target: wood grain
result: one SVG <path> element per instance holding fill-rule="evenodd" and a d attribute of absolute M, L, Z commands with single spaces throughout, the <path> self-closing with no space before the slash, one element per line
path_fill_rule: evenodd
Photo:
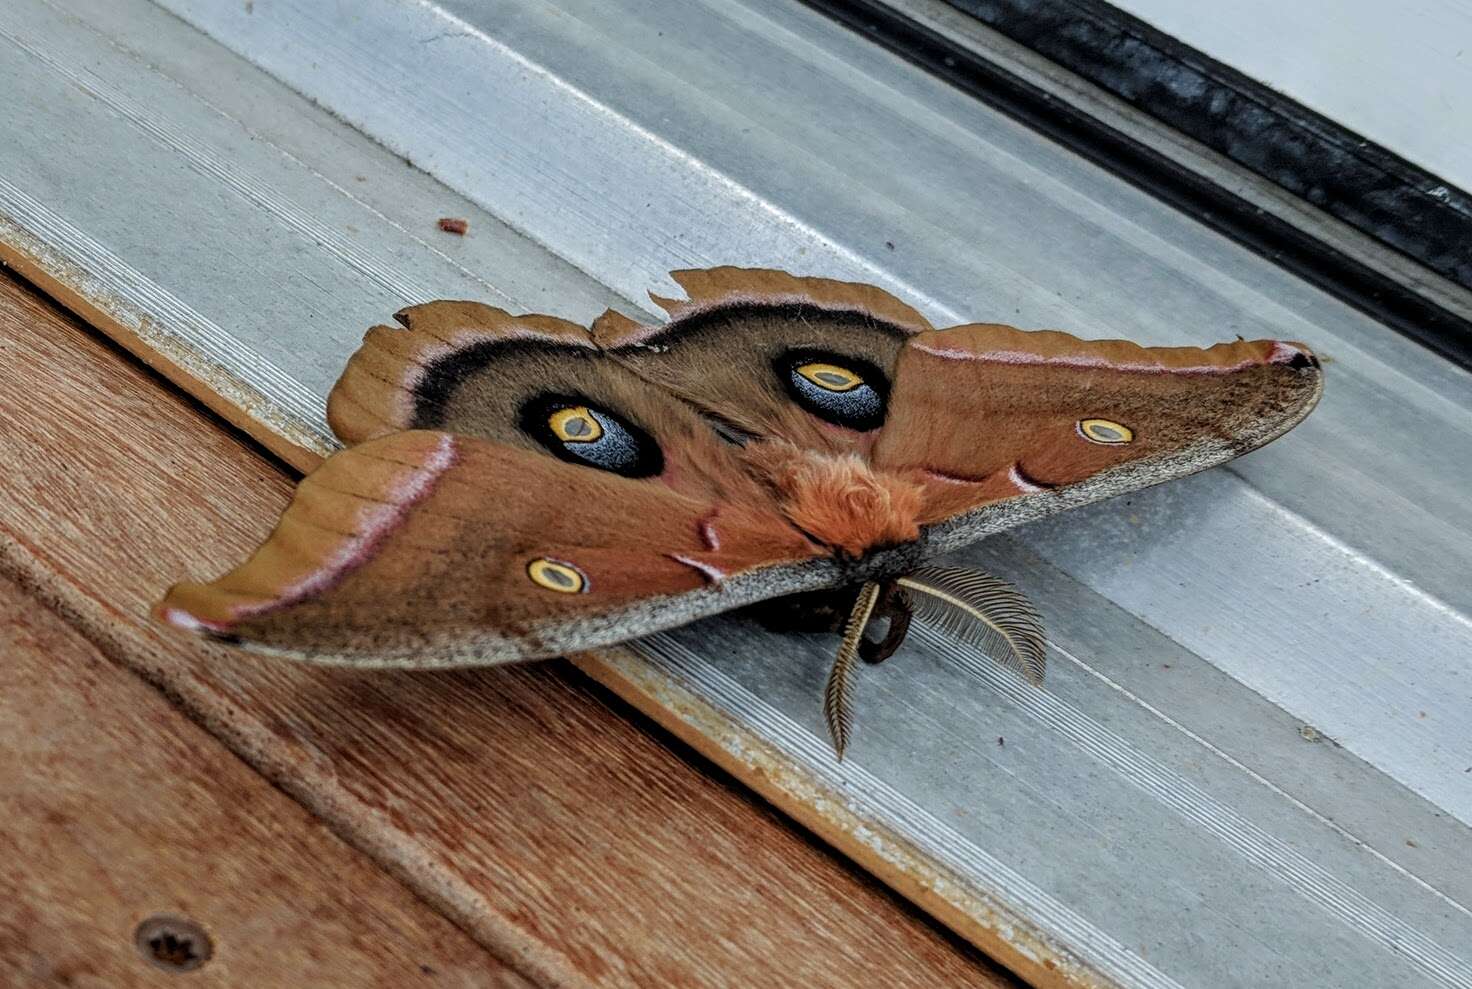
<path fill-rule="evenodd" d="M 89 642 L 11 581 L 0 579 L 0 779 L 6 822 L 0 837 L 0 930 L 0 969 L 39 985 L 130 987 L 157 986 L 170 976 L 144 959 L 133 943 L 136 925 L 155 914 L 183 917 L 202 926 L 212 941 L 212 955 L 187 978 L 192 987 L 378 986 L 530 986 L 517 975 L 232 755 L 136 676 L 104 657 Z"/>
<path fill-rule="evenodd" d="M 236 752 L 420 893 L 501 958 L 546 985 L 1014 985 L 990 962 L 729 781 L 565 663 L 454 673 L 362 673 L 263 661 L 176 637 L 149 624 L 145 608 L 173 579 L 213 577 L 261 540 L 290 495 L 290 479 L 197 408 L 21 287 L 0 284 L 0 409 L 27 409 L 0 434 L 0 562 L 86 632 L 105 652 L 141 672 Z"/>

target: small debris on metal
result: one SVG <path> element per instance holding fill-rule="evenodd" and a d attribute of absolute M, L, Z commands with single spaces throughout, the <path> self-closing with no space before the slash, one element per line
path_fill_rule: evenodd
<path fill-rule="evenodd" d="M 438 226 L 441 231 L 458 235 L 465 235 L 468 230 L 468 220 L 461 218 L 443 217 L 438 220 Z"/>

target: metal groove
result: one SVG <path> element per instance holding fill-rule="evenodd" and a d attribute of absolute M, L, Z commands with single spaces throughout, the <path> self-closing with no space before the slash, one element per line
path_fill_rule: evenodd
<path fill-rule="evenodd" d="M 252 126 L 235 114 L 208 99 L 186 82 L 167 73 L 159 64 L 145 61 L 146 69 L 172 84 L 180 94 L 249 135 L 252 141 L 271 148 L 273 152 L 310 175 L 343 199 L 393 230 L 406 242 L 411 243 L 436 258 L 512 310 L 533 310 L 534 306 L 524 299 L 507 292 L 502 285 L 494 283 L 450 254 L 326 174 L 263 131 Z M 139 58 L 137 53 L 89 23 L 73 20 L 77 25 L 90 31 L 96 40 L 121 55 L 131 59 Z M 55 0 L 39 0 L 60 16 L 70 16 Z M 126 99 L 119 91 L 94 78 L 97 86 Z M 404 275 L 394 281 L 400 285 L 413 284 L 414 278 Z M 209 159 L 219 160 L 197 142 L 193 145 Z M 269 186 L 255 181 L 255 187 L 270 192 Z M 330 227 L 314 224 L 318 228 L 332 232 Z M 378 281 L 392 291 L 398 291 L 391 285 Z M 56 58 L 48 58 L 51 65 L 57 65 Z M 383 264 L 384 270 L 393 271 L 389 265 Z M 278 196 L 283 203 L 290 201 Z"/>
<path fill-rule="evenodd" d="M 1472 965 L 1411 925 L 1405 923 L 1338 878 L 1162 764 L 1143 753 L 1087 715 L 1044 690 L 1040 690 L 980 654 L 917 624 L 921 638 L 933 651 L 1080 748 L 1143 791 L 1194 824 L 1215 835 L 1251 863 L 1280 880 L 1351 927 L 1404 956 L 1441 984 L 1459 989 L 1472 989 Z"/>
<path fill-rule="evenodd" d="M 316 243 L 350 267 L 358 271 L 408 304 L 427 302 L 433 299 L 392 265 L 340 236 L 336 231 L 314 219 L 308 212 L 262 183 L 211 153 L 208 148 L 195 141 L 91 73 L 79 73 L 40 48 L 4 30 L 0 35 L 128 121 L 162 145 L 177 152 L 202 173 L 215 179 L 245 199 L 272 213 L 290 227 Z"/>
<path fill-rule="evenodd" d="M 766 199 L 709 163 L 694 156 L 557 75 L 431 0 L 416 0 L 417 4 L 456 31 L 494 47 L 504 56 L 568 96 L 579 101 L 597 113 L 617 119 L 619 126 L 658 149 L 675 163 L 699 174 L 722 187 L 728 194 L 763 213 L 782 226 L 791 228 L 816 241 L 879 284 L 883 284 L 912 302 L 955 322 L 961 322 L 963 317 L 926 292 L 918 285 L 896 281 L 891 273 Z M 707 267 L 722 263 L 725 259 L 712 252 L 690 257 L 689 267 Z M 535 237 L 535 231 L 523 231 L 528 237 Z"/>
<path fill-rule="evenodd" d="M 1049 647 L 1089 676 L 1128 699 L 1130 703 L 1149 713 L 1153 717 L 1211 753 L 1223 762 L 1273 793 L 1277 797 L 1377 860 L 1381 865 L 1396 872 L 1437 898 L 1453 910 L 1472 920 L 1472 910 L 1420 876 L 1394 860 L 1364 839 L 1290 793 L 1129 689 L 1057 643 L 1050 641 Z"/>
<path fill-rule="evenodd" d="M 325 427 L 320 399 L 285 371 L 258 355 L 251 355 L 250 369 L 263 391 L 247 388 L 219 373 L 223 368 L 238 373 L 242 355 L 229 333 L 115 255 L 111 251 L 0 175 L 0 216 L 14 226 L 16 234 L 56 252 L 74 288 L 85 288 L 83 294 L 124 320 L 131 330 L 198 378 L 209 381 L 242 408 L 251 409 L 261 420 L 283 435 L 302 437 L 314 452 L 328 452 L 339 445 Z M 16 235 L 5 238 L 14 245 Z"/>
<path fill-rule="evenodd" d="M 416 233 L 403 225 L 293 153 L 266 134 L 249 126 L 237 117 L 163 71 L 157 64 L 150 64 L 148 68 L 174 85 L 182 94 L 250 135 L 253 140 L 270 147 L 274 152 L 311 175 L 334 192 L 394 230 L 403 238 L 435 256 L 508 306 L 527 308 L 523 301 L 508 295 L 505 291 Z M 116 39 L 96 31 L 92 25 L 83 25 L 92 31 L 98 41 L 124 56 L 135 57 L 136 53 L 120 45 Z M 53 0 L 40 0 L 49 8 L 65 17 L 66 12 Z"/>
<path fill-rule="evenodd" d="M 831 758 L 830 743 L 762 699 L 711 662 L 663 632 L 631 643 L 633 649 L 685 681 L 696 695 L 715 702 L 737 721 L 758 726 L 760 735 L 796 758 L 814 778 L 866 817 L 882 820 L 967 878 L 963 884 L 984 876 L 994 887 L 989 892 L 993 899 L 1020 907 L 1041 930 L 1055 932 L 1071 948 L 1122 986 L 1143 989 L 1181 989 L 1179 984 L 1007 865 L 964 837 L 853 760 L 840 763 Z"/>

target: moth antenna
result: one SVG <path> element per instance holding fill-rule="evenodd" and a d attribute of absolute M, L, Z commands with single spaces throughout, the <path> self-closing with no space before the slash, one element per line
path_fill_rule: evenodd
<path fill-rule="evenodd" d="M 976 648 L 1038 685 L 1043 682 L 1046 663 L 1046 640 L 1041 616 L 1026 596 L 1010 583 L 984 572 L 956 567 L 930 567 L 921 569 L 895 581 L 907 591 L 915 618 Z"/>
<path fill-rule="evenodd" d="M 874 611 L 879 598 L 881 587 L 877 582 L 864 583 L 844 627 L 841 644 L 825 685 L 824 700 L 824 714 L 837 757 L 841 762 L 852 728 L 853 718 L 852 697 L 854 672 L 864 631 Z"/>

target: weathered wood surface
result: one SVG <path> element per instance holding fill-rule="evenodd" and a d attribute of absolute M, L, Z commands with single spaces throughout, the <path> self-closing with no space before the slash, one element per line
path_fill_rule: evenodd
<path fill-rule="evenodd" d="M 291 478 L 187 402 L 15 282 L 0 283 L 0 407 L 7 411 L 0 449 L 0 564 L 70 619 L 109 655 L 137 670 L 246 760 L 522 973 L 546 985 L 1008 985 L 1008 976 L 685 750 L 565 664 L 428 675 L 327 670 L 256 659 L 176 637 L 147 620 L 146 607 L 173 579 L 211 577 L 260 541 L 289 497 Z"/>
<path fill-rule="evenodd" d="M 129 671 L 108 659 L 81 635 L 9 580 L 0 579 L 0 779 L 5 811 L 0 850 L 0 974 L 3 985 L 103 986 L 120 989 L 158 985 L 169 976 L 144 959 L 134 945 L 134 929 L 153 914 L 181 917 L 199 924 L 211 938 L 212 954 L 188 979 L 192 987 L 364 986 L 526 986 L 530 985 L 248 767 Z"/>

